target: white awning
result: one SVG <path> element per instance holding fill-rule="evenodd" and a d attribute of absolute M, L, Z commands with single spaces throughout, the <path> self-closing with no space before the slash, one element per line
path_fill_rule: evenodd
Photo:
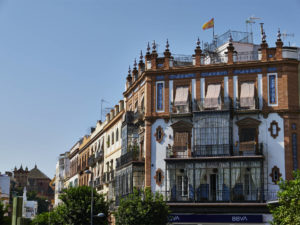
<path fill-rule="evenodd" d="M 176 88 L 176 93 L 175 97 L 174 106 L 182 105 L 186 105 L 188 102 L 188 90 L 189 92 L 188 86 L 181 86 Z"/>
<path fill-rule="evenodd" d="M 204 103 L 204 107 L 207 108 L 218 108 L 220 105 L 219 97 L 220 97 L 221 84 L 209 84 L 208 87 Z"/>
<path fill-rule="evenodd" d="M 250 108 L 255 106 L 254 95 L 254 83 L 252 82 L 246 82 L 242 83 L 241 87 L 240 102 L 240 106 L 243 107 L 248 107 Z"/>

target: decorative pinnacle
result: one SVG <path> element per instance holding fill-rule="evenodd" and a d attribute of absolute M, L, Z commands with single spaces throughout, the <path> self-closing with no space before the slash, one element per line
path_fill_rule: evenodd
<path fill-rule="evenodd" d="M 281 35 L 280 28 L 278 28 L 277 39 L 277 40 L 281 40 Z"/>
<path fill-rule="evenodd" d="M 166 50 L 169 50 L 169 43 L 167 38 L 166 45 Z"/>
<path fill-rule="evenodd" d="M 263 30 L 262 38 L 262 42 L 266 42 L 266 35 L 264 31 Z"/>
<path fill-rule="evenodd" d="M 196 43 L 198 48 L 199 46 L 200 48 L 200 41 L 199 36 Z"/>
<path fill-rule="evenodd" d="M 131 69 L 129 65 L 128 74 L 129 76 L 131 73 Z"/>
<path fill-rule="evenodd" d="M 143 59 L 142 49 L 140 52 L 140 61 L 144 60 Z"/>
<path fill-rule="evenodd" d="M 229 43 L 232 43 L 233 41 L 232 34 L 230 32 L 229 37 Z"/>
<path fill-rule="evenodd" d="M 136 68 L 137 64 L 136 59 L 135 57 L 134 64 L 134 68 Z"/>
<path fill-rule="evenodd" d="M 150 53 L 150 46 L 148 41 L 147 48 L 147 53 Z"/>
<path fill-rule="evenodd" d="M 156 44 L 154 39 L 152 46 L 153 51 L 157 50 L 156 49 Z"/>

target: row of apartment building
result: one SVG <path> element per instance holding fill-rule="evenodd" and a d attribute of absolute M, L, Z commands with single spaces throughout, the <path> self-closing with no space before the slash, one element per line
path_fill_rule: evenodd
<path fill-rule="evenodd" d="M 70 150 L 60 156 L 56 168 L 56 199 L 63 187 L 93 184 L 98 192 L 106 194 L 108 198 L 114 201 L 116 208 L 120 199 L 133 192 L 133 187 L 141 188 L 150 187 L 153 192 L 159 192 L 163 194 L 172 212 L 170 220 L 173 224 L 227 224 L 238 223 L 267 224 L 271 218 L 267 206 L 268 202 L 276 200 L 278 188 L 277 182 L 280 178 L 291 179 L 293 170 L 299 169 L 300 103 L 300 50 L 295 47 L 284 47 L 278 31 L 275 47 L 269 47 L 263 32 L 261 45 L 255 45 L 246 38 L 250 33 L 230 31 L 219 37 L 226 41 L 214 40 L 212 44 L 201 50 L 199 39 L 193 56 L 179 56 L 171 53 L 168 40 L 163 54 L 157 54 L 155 42 L 151 50 L 148 43 L 146 55 L 141 55 L 138 63 L 134 63 L 132 72 L 129 68 L 123 98 L 106 117 L 105 122 L 99 121 L 90 133 L 74 144 Z M 83 172 L 88 169 L 93 172 L 93 176 Z"/>

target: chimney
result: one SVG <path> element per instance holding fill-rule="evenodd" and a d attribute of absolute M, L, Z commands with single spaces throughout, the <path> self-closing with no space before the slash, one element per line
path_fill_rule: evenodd
<path fill-rule="evenodd" d="M 120 100 L 119 103 L 119 109 L 120 111 L 124 110 L 124 100 Z"/>
<path fill-rule="evenodd" d="M 107 113 L 106 116 L 106 121 L 109 122 L 110 120 L 110 113 Z"/>
<path fill-rule="evenodd" d="M 114 110 L 115 110 L 115 114 L 116 116 L 119 112 L 119 105 L 115 105 Z"/>

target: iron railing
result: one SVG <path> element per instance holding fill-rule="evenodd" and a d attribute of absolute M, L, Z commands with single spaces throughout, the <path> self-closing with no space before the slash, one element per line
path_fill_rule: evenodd
<path fill-rule="evenodd" d="M 194 103 L 194 111 L 210 111 L 225 110 L 229 110 L 232 108 L 231 99 L 228 97 L 227 97 L 223 99 L 222 98 L 212 99 L 208 99 L 202 98 Z"/>
<path fill-rule="evenodd" d="M 144 162 L 144 158 L 140 156 L 140 150 L 131 150 L 124 154 L 120 157 L 116 159 L 116 169 L 117 169 L 128 163 L 135 161 L 142 162 Z"/>
<path fill-rule="evenodd" d="M 216 144 L 214 145 L 194 145 L 193 157 L 201 157 L 218 156 L 227 156 L 232 155 L 232 145 L 228 144 Z"/>
<path fill-rule="evenodd" d="M 189 158 L 190 156 L 188 152 L 188 147 L 186 146 L 170 146 L 172 147 L 167 147 L 166 152 L 166 158 Z"/>
<path fill-rule="evenodd" d="M 236 99 L 236 105 L 235 110 L 238 111 L 240 111 L 255 110 L 259 109 L 259 98 L 255 97 L 251 98 L 243 99 Z M 244 101 L 244 104 L 241 102 Z"/>
<path fill-rule="evenodd" d="M 190 188 L 185 191 L 180 190 L 176 190 L 176 186 L 174 186 L 171 191 L 160 192 L 165 196 L 165 200 L 169 202 L 193 202 L 204 203 L 211 202 L 209 203 L 220 202 L 259 202 L 264 203 L 268 201 L 274 201 L 278 199 L 277 195 L 277 191 L 261 190 L 244 190 L 236 188 L 229 189 L 217 190 L 212 191 L 207 188 Z"/>
<path fill-rule="evenodd" d="M 247 142 L 240 142 L 235 145 L 237 146 L 234 146 L 233 154 L 235 155 L 244 156 L 263 155 L 264 148 L 264 144 L 262 143 L 257 143 L 254 141 L 251 141 Z"/>

